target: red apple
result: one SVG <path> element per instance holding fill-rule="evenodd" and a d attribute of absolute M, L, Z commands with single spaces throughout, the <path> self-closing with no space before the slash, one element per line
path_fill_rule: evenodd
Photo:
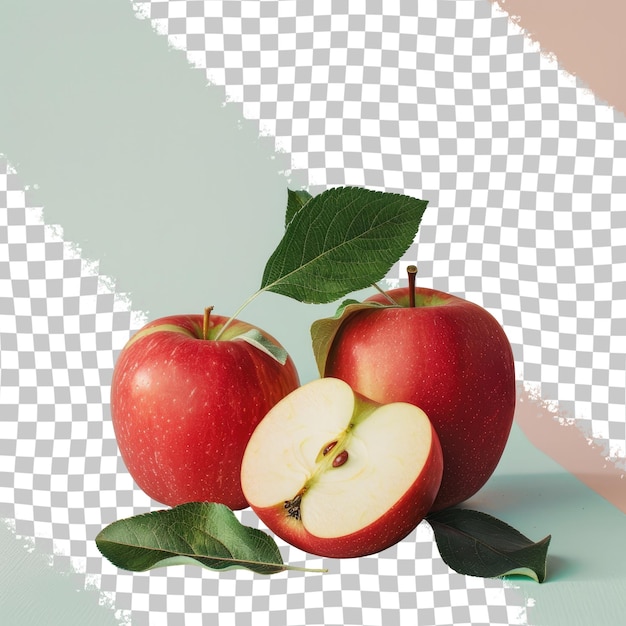
<path fill-rule="evenodd" d="M 270 530 L 293 546 L 316 555 L 337 558 L 365 556 L 390 547 L 410 533 L 429 511 L 438 491 L 443 469 L 442 453 L 437 436 L 425 413 L 414 405 L 406 403 L 378 404 L 356 393 L 343 381 L 332 378 L 322 378 L 304 385 L 281 400 L 257 426 L 245 451 L 241 473 L 244 494 L 253 509 Z"/>
<path fill-rule="evenodd" d="M 279 400 L 300 385 L 294 364 L 287 355 L 284 365 L 248 340 L 250 333 L 281 348 L 275 339 L 257 328 L 240 320 L 234 320 L 215 340 L 228 318 L 209 314 L 210 308 L 205 315 L 182 315 L 166 317 L 150 322 L 130 338 L 116 361 L 111 386 L 111 414 L 117 442 L 127 468 L 140 488 L 158 502 L 170 506 L 192 501 L 220 502 L 235 510 L 248 507 L 240 484 L 240 467 L 245 447 L 256 425 Z"/>
<path fill-rule="evenodd" d="M 331 344 L 322 375 L 343 379 L 358 392 L 379 403 L 410 402 L 423 409 L 436 429 L 444 453 L 444 471 L 442 484 L 432 510 L 439 510 L 463 502 L 477 492 L 494 472 L 504 450 L 512 425 L 516 399 L 516 388 L 513 353 L 505 332 L 495 318 L 482 307 L 456 296 L 426 288 L 415 288 L 415 305 L 410 307 L 410 287 L 389 290 L 388 295 L 399 305 L 355 311 L 342 322 Z M 366 301 L 390 304 L 383 294 L 377 294 Z"/>

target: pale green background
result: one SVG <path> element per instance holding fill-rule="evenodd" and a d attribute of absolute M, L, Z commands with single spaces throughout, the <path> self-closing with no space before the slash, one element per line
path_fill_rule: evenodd
<path fill-rule="evenodd" d="M 117 292 L 131 294 L 133 309 L 146 312 L 151 319 L 173 313 L 202 312 L 206 305 L 215 305 L 214 314 L 230 315 L 260 286 L 264 265 L 282 235 L 288 186 L 301 187 L 306 181 L 290 180 L 281 172 L 289 168 L 289 156 L 275 154 L 271 139 L 259 139 L 257 125 L 242 118 L 240 104 L 224 105 L 224 90 L 207 84 L 204 72 L 190 68 L 183 51 L 169 49 L 167 39 L 156 34 L 149 21 L 135 18 L 130 0 L 59 0 L 52 3 L 41 0 L 1 0 L 0 11 L 0 150 L 17 170 L 21 183 L 39 188 L 28 195 L 30 205 L 43 206 L 45 223 L 63 225 L 65 240 L 80 245 L 83 258 L 99 260 L 100 274 L 114 278 Z M 266 329 L 280 340 L 297 361 L 303 378 L 312 378 L 316 373 L 308 343 L 301 340 L 313 320 L 333 311 L 335 307 L 306 306 L 273 294 L 263 294 L 241 317 Z"/>
<path fill-rule="evenodd" d="M 289 157 L 275 153 L 271 139 L 260 139 L 256 124 L 243 119 L 239 104 L 224 105 L 224 89 L 208 86 L 202 71 L 192 71 L 183 52 L 169 49 L 166 37 L 158 37 L 148 21 L 135 18 L 130 0 L 1 0 L 0 5 L 0 151 L 17 170 L 20 183 L 29 187 L 27 205 L 43 207 L 45 223 L 62 225 L 65 241 L 80 245 L 83 258 L 99 261 L 100 274 L 113 278 L 117 291 L 130 294 L 133 308 L 153 318 L 175 313 L 202 312 L 206 305 L 214 305 L 216 314 L 229 315 L 259 287 L 265 263 L 282 235 L 288 187 L 299 188 L 307 182 L 287 179 Z M 81 579 L 59 564 L 51 568 L 43 551 L 30 554 L 0 519 L 0 622 L 9 626 L 51 625 L 106 626 L 117 623 L 112 610 L 98 606 L 98 592 L 77 592 Z M 274 294 L 263 294 L 240 316 L 277 336 L 294 358 L 303 381 L 317 376 L 308 336 L 311 321 L 334 311 L 335 306 L 306 306 Z"/>
<path fill-rule="evenodd" d="M 130 293 L 134 308 L 154 316 L 200 310 L 210 303 L 227 316 L 259 286 L 264 263 L 281 236 L 287 185 L 300 186 L 307 181 L 289 181 L 281 171 L 288 167 L 288 157 L 274 154 L 270 140 L 260 140 L 255 124 L 242 119 L 238 104 L 223 105 L 223 89 L 206 85 L 203 72 L 191 70 L 182 52 L 168 50 L 166 38 L 157 36 L 147 21 L 135 19 L 129 0 L 2 0 L 0 11 L 0 150 L 17 169 L 21 183 L 39 188 L 29 194 L 29 204 L 43 206 L 46 223 L 63 225 L 66 240 L 80 244 L 85 258 L 100 260 L 100 273 L 115 278 L 118 291 Z M 493 513 L 537 540 L 552 532 L 549 581 L 541 585 L 519 580 L 522 590 L 537 602 L 529 614 L 533 626 L 566 626 L 622 623 L 625 613 L 623 564 L 626 560 L 623 515 L 534 448 L 516 428 L 497 474 L 474 502 L 476 508 Z M 3 624 L 25 626 L 36 623 L 108 625 L 116 623 L 110 610 L 97 606 L 96 593 L 76 593 L 72 576 L 47 566 L 42 555 L 29 555 L 4 527 L 0 527 L 0 552 L 4 556 L 0 572 Z M 304 381 L 316 376 L 308 339 L 309 324 L 335 308 L 306 306 L 266 293 L 241 316 L 277 335 L 294 358 Z"/>

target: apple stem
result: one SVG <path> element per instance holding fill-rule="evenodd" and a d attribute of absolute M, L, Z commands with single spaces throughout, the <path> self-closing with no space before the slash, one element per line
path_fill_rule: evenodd
<path fill-rule="evenodd" d="M 415 302 L 415 288 L 417 269 L 416 265 L 408 265 L 407 270 L 409 285 L 408 292 L 409 290 L 409 307 L 414 308 L 416 303 Z"/>
<path fill-rule="evenodd" d="M 202 336 L 204 340 L 208 340 L 209 325 L 210 315 L 214 307 L 210 306 L 204 309 Z"/>
<path fill-rule="evenodd" d="M 396 306 L 400 306 L 395 300 L 376 283 L 373 283 L 372 286 L 380 292 L 392 305 Z"/>

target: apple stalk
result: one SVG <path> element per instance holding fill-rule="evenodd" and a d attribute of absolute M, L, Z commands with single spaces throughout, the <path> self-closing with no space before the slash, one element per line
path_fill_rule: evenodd
<path fill-rule="evenodd" d="M 204 312 L 203 320 L 202 337 L 204 341 L 208 340 L 210 315 L 214 307 L 210 305 L 209 307 L 205 307 Z"/>
<path fill-rule="evenodd" d="M 416 265 L 409 265 L 407 268 L 408 281 L 409 301 L 409 307 L 414 309 L 415 305 L 415 288 L 417 269 Z"/>

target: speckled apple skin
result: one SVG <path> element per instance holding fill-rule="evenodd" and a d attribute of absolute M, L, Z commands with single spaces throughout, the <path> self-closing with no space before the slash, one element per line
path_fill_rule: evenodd
<path fill-rule="evenodd" d="M 329 350 L 324 375 L 343 379 L 357 392 L 381 404 L 403 401 L 417 405 L 426 413 L 437 431 L 443 451 L 444 467 L 443 480 L 432 510 L 440 510 L 463 502 L 479 491 L 493 473 L 504 451 L 513 422 L 516 400 L 514 358 L 508 338 L 497 320 L 485 309 L 464 299 L 440 291 L 417 287 L 415 308 L 410 308 L 408 287 L 387 292 L 401 307 L 356 311 L 343 322 Z M 384 304 L 390 304 L 381 293 L 367 299 Z"/>
<path fill-rule="evenodd" d="M 235 510 L 249 506 L 241 490 L 240 475 L 241 462 L 246 445 L 256 425 L 279 400 L 299 386 L 298 374 L 291 358 L 283 365 L 259 349 L 235 337 L 254 327 L 237 319 L 228 329 L 224 340 L 202 340 L 203 315 L 180 315 L 161 318 L 148 323 L 127 344 L 116 361 L 111 386 L 111 414 L 117 443 L 127 468 L 139 487 L 154 500 L 169 506 L 195 501 L 219 502 Z M 227 321 L 226 317 L 212 315 L 210 319 L 211 334 Z"/>

